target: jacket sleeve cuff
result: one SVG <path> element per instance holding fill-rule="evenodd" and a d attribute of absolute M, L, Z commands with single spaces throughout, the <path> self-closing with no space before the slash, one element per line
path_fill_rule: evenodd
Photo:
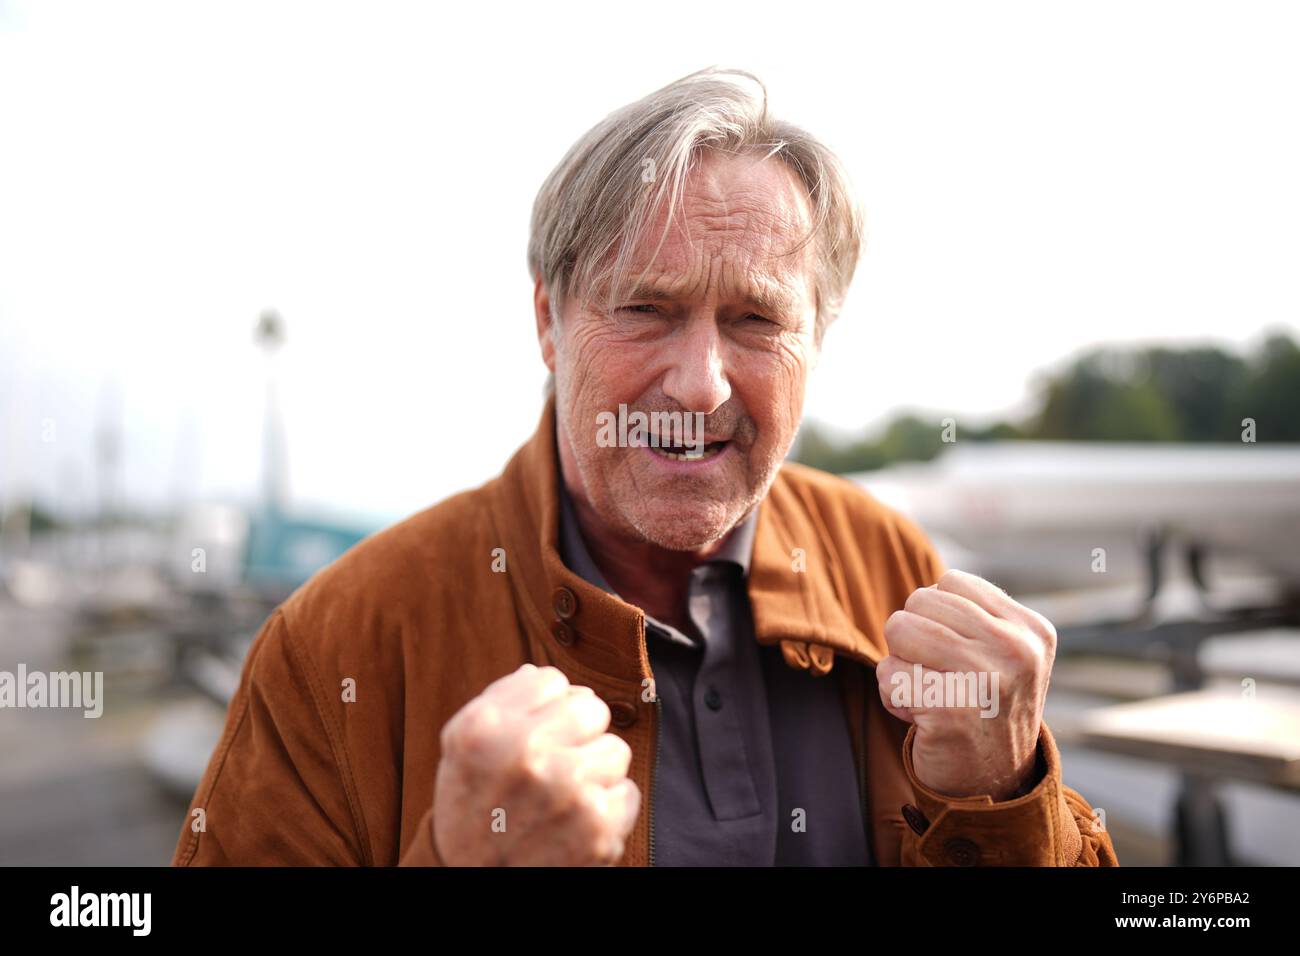
<path fill-rule="evenodd" d="M 433 809 L 431 806 L 425 813 L 417 827 L 415 838 L 399 862 L 399 866 L 433 866 L 442 867 L 447 865 L 439 854 L 434 837 L 433 821 L 434 817 Z"/>
<path fill-rule="evenodd" d="M 1064 796 L 1059 753 L 1046 722 L 1041 724 L 1038 745 L 1038 766 L 1041 777 L 1027 794 L 995 803 L 991 796 L 951 797 L 930 789 L 917 779 L 912 763 L 912 745 L 916 727 L 910 727 L 903 744 L 904 767 L 919 813 L 903 811 L 909 825 L 903 837 L 914 844 L 913 856 L 921 866 L 1074 866 L 1083 845 L 1078 825 Z"/>

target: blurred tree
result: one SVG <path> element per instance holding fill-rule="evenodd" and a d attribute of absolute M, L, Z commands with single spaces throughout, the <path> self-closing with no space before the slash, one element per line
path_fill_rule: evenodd
<path fill-rule="evenodd" d="M 1014 440 L 1027 437 L 1023 429 L 1010 422 L 998 422 L 984 428 L 967 428 L 962 435 L 974 441 L 993 441 Z"/>
<path fill-rule="evenodd" d="M 1268 338 L 1251 370 L 1251 374 L 1229 423 L 1235 437 L 1240 431 L 1242 418 L 1249 417 L 1256 420 L 1258 441 L 1300 441 L 1300 350 L 1288 336 L 1277 334 Z"/>
<path fill-rule="evenodd" d="M 1247 384 L 1248 366 L 1245 360 L 1217 349 L 1204 347 L 1184 350 L 1161 348 L 1151 350 L 1145 354 L 1150 371 L 1150 380 L 1171 405 L 1178 419 L 1177 441 L 1225 441 L 1238 439 L 1240 428 L 1233 420 Z"/>
<path fill-rule="evenodd" d="M 1061 377 L 1049 380 L 1036 425 L 1030 431 L 1030 438 L 1059 440 L 1166 441 L 1176 440 L 1179 435 L 1178 416 L 1167 395 L 1151 381 L 1143 364 L 1109 351 L 1098 351 L 1085 356 Z"/>
<path fill-rule="evenodd" d="M 998 422 L 983 428 L 959 427 L 958 439 L 975 441 L 1028 439 L 1091 441 L 1240 441 L 1242 418 L 1254 418 L 1259 441 L 1300 441 L 1300 348 L 1285 332 L 1270 335 L 1256 352 L 1244 359 L 1213 347 L 1100 348 L 1082 355 L 1061 372 L 1046 377 L 1039 387 L 1039 408 L 1022 423 Z M 942 414 L 931 417 L 908 413 L 893 418 L 876 441 L 864 437 L 838 443 L 810 422 L 803 424 L 795 460 L 835 473 L 872 470 L 896 461 L 930 459 L 942 450 Z"/>
<path fill-rule="evenodd" d="M 812 421 L 805 421 L 800 428 L 794 459 L 817 469 L 839 474 L 879 468 L 889 463 L 884 454 L 875 444 L 862 439 L 839 445 Z"/>
<path fill-rule="evenodd" d="M 936 420 L 928 421 L 914 415 L 905 415 L 894 420 L 888 427 L 880 444 L 880 449 L 887 461 L 910 460 L 930 460 L 944 447 L 941 422 Z"/>

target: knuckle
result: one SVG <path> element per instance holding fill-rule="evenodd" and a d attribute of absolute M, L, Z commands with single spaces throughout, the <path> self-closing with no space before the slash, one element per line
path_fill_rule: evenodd
<path fill-rule="evenodd" d="M 470 755 L 477 754 L 489 749 L 495 742 L 500 732 L 503 718 L 500 708 L 493 703 L 483 702 L 480 706 L 466 713 L 453 732 L 453 742 L 459 754 Z"/>
<path fill-rule="evenodd" d="M 1039 650 L 1041 646 L 1040 642 L 1017 630 L 1012 629 L 1005 639 L 1004 643 L 1005 649 L 1004 653 L 1013 670 L 1017 672 L 1024 672 L 1034 670 L 1040 658 Z"/>
<path fill-rule="evenodd" d="M 552 665 L 546 665 L 537 669 L 537 678 L 547 681 L 555 681 L 560 682 L 564 685 L 569 685 L 568 677 L 558 668 Z"/>
<path fill-rule="evenodd" d="M 539 785 L 545 783 L 552 774 L 552 761 L 550 753 L 539 733 L 534 729 L 524 735 L 521 744 L 517 767 L 521 780 L 527 785 Z"/>
<path fill-rule="evenodd" d="M 573 697 L 569 700 L 567 709 L 570 718 L 576 720 L 583 712 L 594 713 L 602 731 L 609 726 L 612 719 L 612 713 L 607 702 L 597 694 L 591 693 Z"/>
<path fill-rule="evenodd" d="M 559 810 L 568 830 L 578 844 L 588 848 L 594 847 L 603 837 L 607 829 L 601 796 L 597 792 L 598 788 L 589 785 L 579 788 L 574 788 L 566 796 Z"/>
<path fill-rule="evenodd" d="M 505 715 L 504 709 L 495 700 L 480 700 L 473 712 L 474 721 L 473 725 L 484 732 L 490 732 L 496 729 L 503 723 Z"/>
<path fill-rule="evenodd" d="M 444 755 L 460 758 L 471 757 L 483 749 L 486 744 L 485 734 L 481 728 L 475 708 L 471 705 L 463 709 L 445 724 L 440 735 Z"/>
<path fill-rule="evenodd" d="M 1035 618 L 1039 626 L 1038 632 L 1044 643 L 1050 650 L 1054 652 L 1058 642 L 1058 635 L 1055 627 L 1048 619 L 1039 614 L 1035 614 Z"/>
<path fill-rule="evenodd" d="M 622 738 L 614 734 L 606 734 L 605 736 L 609 741 L 608 745 L 612 748 L 616 757 L 620 763 L 628 763 L 634 755 L 631 746 Z"/>
<path fill-rule="evenodd" d="M 517 760 L 510 776 L 514 788 L 528 794 L 531 802 L 549 812 L 564 813 L 568 804 L 566 783 L 562 775 L 557 775 L 553 755 L 545 752 L 532 752 Z"/>

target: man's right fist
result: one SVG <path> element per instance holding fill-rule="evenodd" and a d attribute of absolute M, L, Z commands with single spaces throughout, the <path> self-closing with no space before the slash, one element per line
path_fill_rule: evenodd
<path fill-rule="evenodd" d="M 451 717 L 441 731 L 442 756 L 436 776 L 434 802 L 435 841 L 443 861 L 449 865 L 536 865 L 543 866 L 614 865 L 622 858 L 626 838 L 637 820 L 641 792 L 627 774 L 633 752 L 626 742 L 607 731 L 610 709 L 590 688 L 571 685 L 560 669 L 526 664 L 490 685 Z"/>

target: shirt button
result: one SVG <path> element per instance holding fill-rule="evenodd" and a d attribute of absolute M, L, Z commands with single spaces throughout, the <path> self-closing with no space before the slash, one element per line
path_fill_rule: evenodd
<path fill-rule="evenodd" d="M 628 728 L 637 722 L 637 710 L 635 705 L 625 700 L 606 701 L 611 711 L 611 723 L 618 728 Z"/>
<path fill-rule="evenodd" d="M 563 646 L 570 646 L 576 642 L 576 635 L 572 628 L 562 620 L 557 620 L 552 623 L 551 632 L 556 641 Z"/>
<path fill-rule="evenodd" d="M 923 835 L 929 825 L 929 821 L 919 809 L 919 808 L 911 804 L 906 804 L 901 807 L 902 816 L 912 830 L 919 835 Z"/>
<path fill-rule="evenodd" d="M 558 616 L 563 619 L 571 618 L 576 611 L 576 598 L 571 590 L 565 587 L 558 587 L 553 593 L 553 609 Z"/>
<path fill-rule="evenodd" d="M 707 691 L 704 698 L 706 704 L 711 710 L 716 711 L 720 710 L 722 706 L 722 695 L 716 688 L 711 686 Z"/>
<path fill-rule="evenodd" d="M 971 841 L 963 838 L 948 839 L 944 845 L 944 851 L 947 859 L 953 866 L 967 867 L 974 866 L 978 863 L 981 854 L 978 846 Z"/>

